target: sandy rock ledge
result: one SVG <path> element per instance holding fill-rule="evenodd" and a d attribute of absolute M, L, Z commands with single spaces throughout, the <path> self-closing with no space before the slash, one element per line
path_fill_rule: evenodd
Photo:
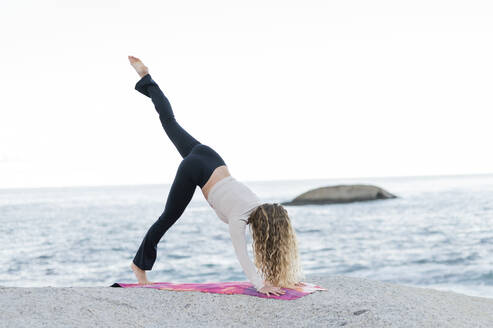
<path fill-rule="evenodd" d="M 243 327 L 435 327 L 493 327 L 493 299 L 468 296 L 456 293 L 400 285 L 358 278 L 339 276 L 322 277 L 309 275 L 305 280 L 325 287 L 329 291 L 319 291 L 299 299 L 291 301 L 265 299 L 243 295 L 225 295 L 195 292 L 182 292 L 102 287 L 58 287 L 28 288 L 0 287 L 0 327 Z"/>

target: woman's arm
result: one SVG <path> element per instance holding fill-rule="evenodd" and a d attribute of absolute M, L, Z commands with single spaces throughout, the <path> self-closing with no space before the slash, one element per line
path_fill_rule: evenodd
<path fill-rule="evenodd" d="M 286 293 L 280 288 L 272 285 L 266 281 L 264 282 L 263 280 L 257 272 L 256 268 L 250 259 L 247 252 L 245 235 L 246 227 L 246 223 L 240 219 L 229 218 L 229 229 L 234 248 L 238 259 L 248 279 L 254 286 L 258 292 L 268 295 L 272 294 L 278 296 Z"/>
<path fill-rule="evenodd" d="M 241 220 L 233 218 L 229 218 L 229 230 L 231 237 L 232 242 L 238 259 L 248 280 L 252 283 L 258 292 L 264 285 L 263 280 L 257 272 L 255 265 L 253 264 L 248 255 L 246 244 L 245 232 L 246 230 L 246 223 Z"/>

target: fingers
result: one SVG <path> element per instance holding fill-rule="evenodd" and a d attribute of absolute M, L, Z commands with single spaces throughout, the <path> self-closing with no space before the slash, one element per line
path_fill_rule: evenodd
<path fill-rule="evenodd" d="M 279 295 L 278 296 L 286 293 L 285 292 L 285 291 L 278 287 L 276 287 L 275 292 L 276 293 L 278 293 L 275 295 Z"/>
<path fill-rule="evenodd" d="M 285 292 L 285 291 L 278 287 L 272 287 L 272 288 L 264 293 L 268 296 L 270 296 L 270 294 L 277 296 L 279 296 L 286 293 Z"/>
<path fill-rule="evenodd" d="M 286 293 L 281 287 L 271 286 L 264 286 L 259 292 L 264 294 L 268 296 L 268 297 L 272 295 L 278 296 L 282 295 Z"/>

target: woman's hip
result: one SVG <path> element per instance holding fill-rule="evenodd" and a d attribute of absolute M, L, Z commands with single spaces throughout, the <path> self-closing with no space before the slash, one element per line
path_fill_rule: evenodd
<path fill-rule="evenodd" d="M 195 183 L 201 187 L 202 189 L 216 169 L 221 166 L 225 166 L 226 164 L 222 158 L 215 150 L 208 146 L 203 144 L 196 144 L 192 149 L 189 155 L 184 158 L 182 162 L 187 168 L 187 170 L 193 178 Z"/>

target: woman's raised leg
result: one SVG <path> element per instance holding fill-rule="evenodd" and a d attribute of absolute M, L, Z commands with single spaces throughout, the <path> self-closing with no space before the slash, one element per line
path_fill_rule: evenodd
<path fill-rule="evenodd" d="M 157 112 L 158 112 L 161 123 L 166 133 L 177 149 L 182 157 L 183 158 L 189 154 L 194 145 L 201 143 L 180 126 L 180 125 L 176 120 L 170 104 L 168 100 L 157 84 L 152 78 L 150 74 L 148 73 L 141 78 L 135 85 L 135 89 L 141 93 L 151 98 Z"/>

